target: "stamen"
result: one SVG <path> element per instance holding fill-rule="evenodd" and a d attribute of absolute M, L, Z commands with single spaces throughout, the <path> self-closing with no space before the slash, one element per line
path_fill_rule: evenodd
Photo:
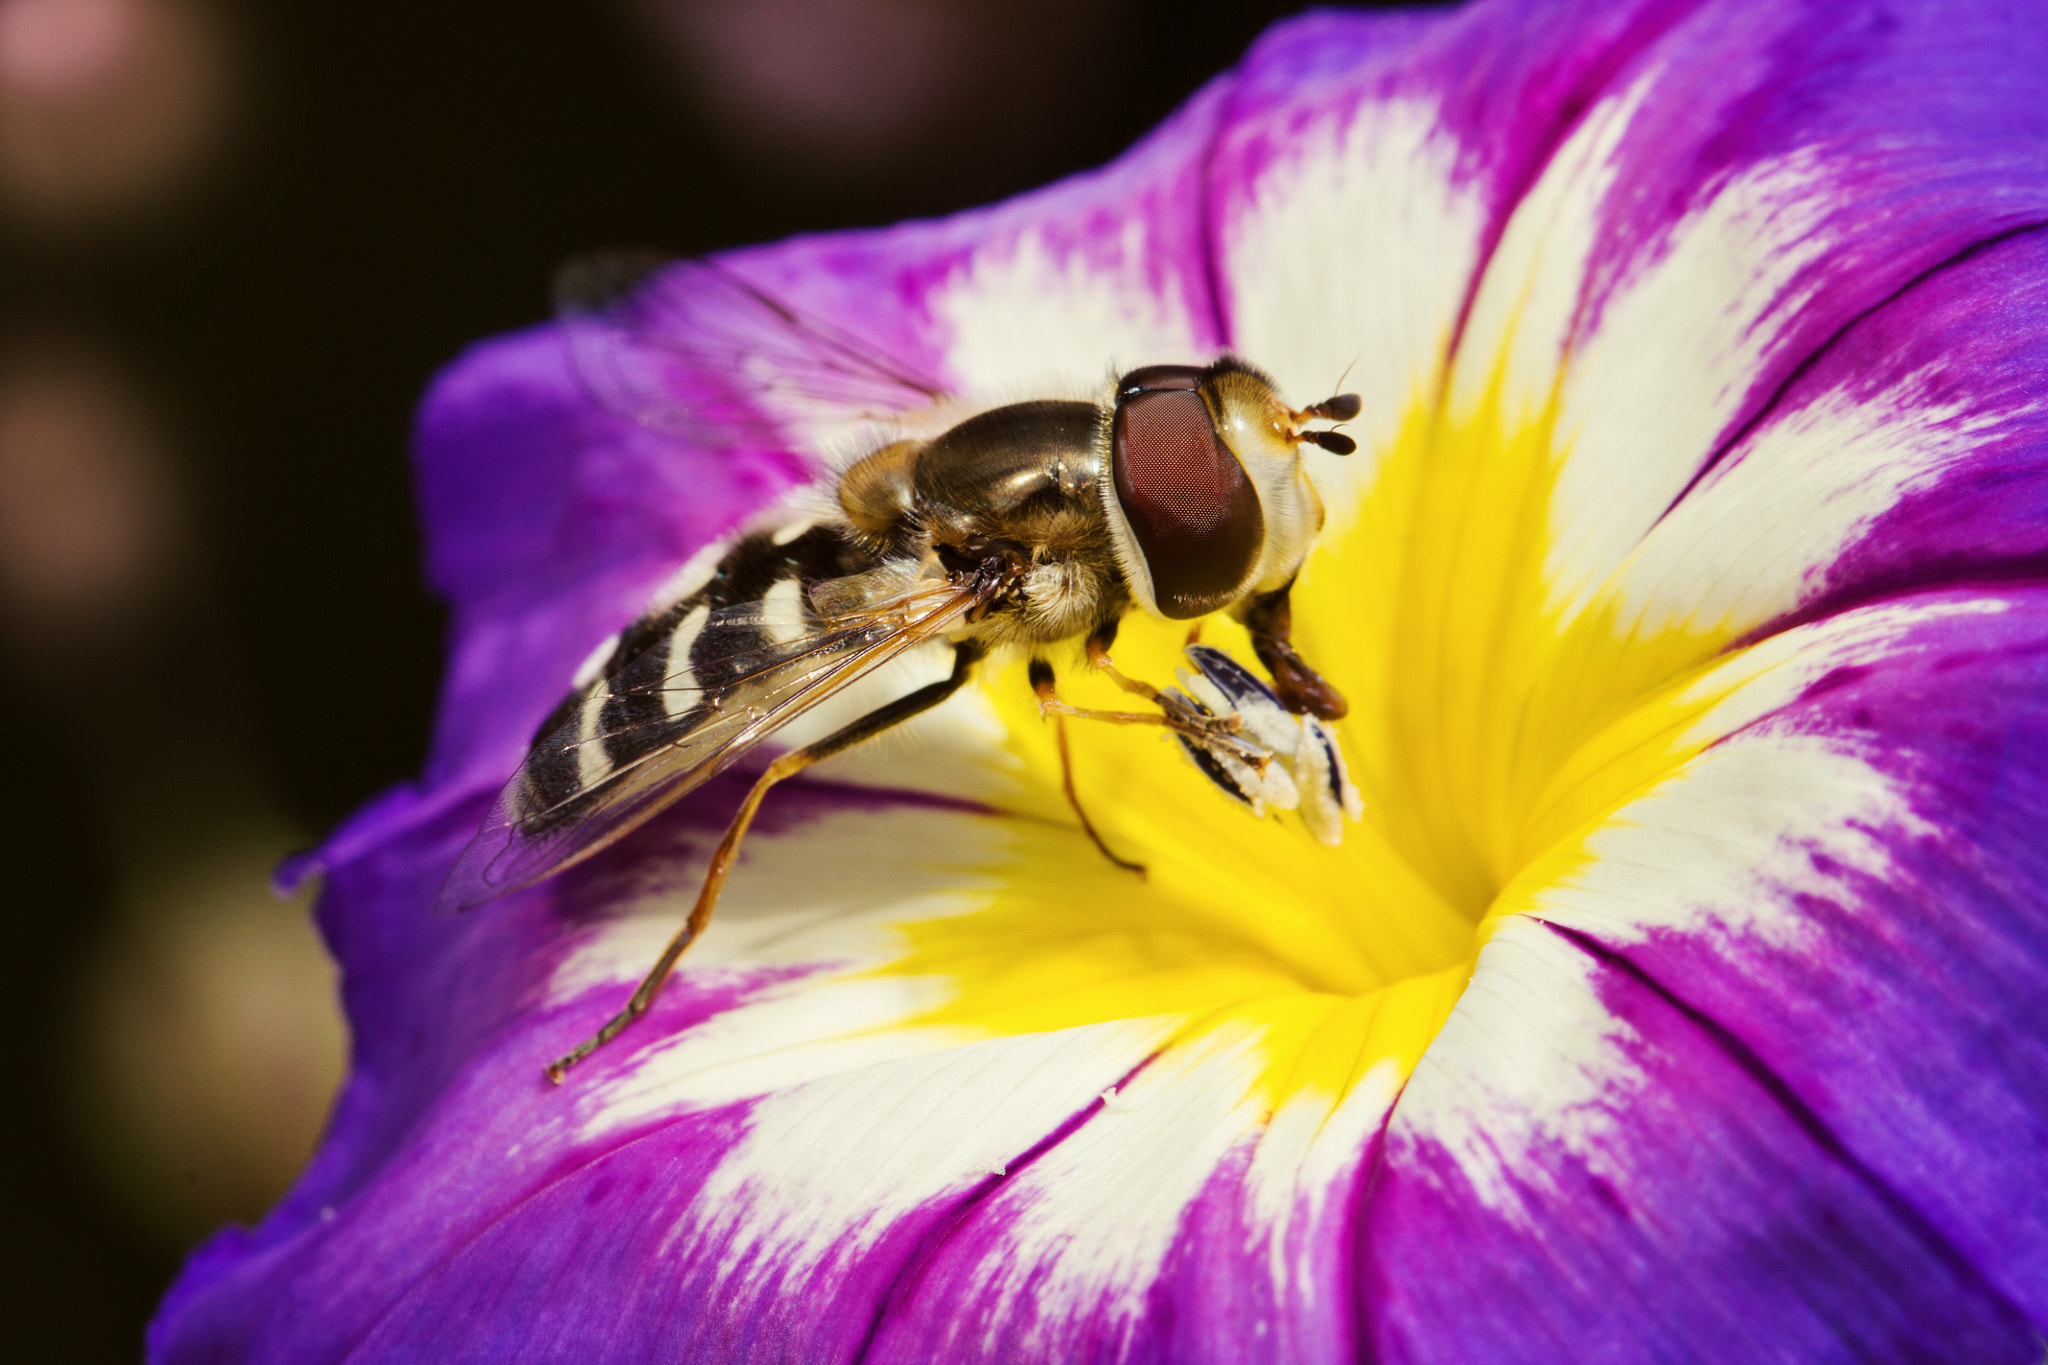
<path fill-rule="evenodd" d="M 1312 835 L 1327 846 L 1341 842 L 1343 820 L 1357 821 L 1364 812 L 1356 788 L 1350 783 L 1335 733 L 1314 717 L 1299 717 L 1286 710 L 1270 687 L 1223 651 L 1205 646 L 1189 646 L 1185 652 L 1198 671 L 1180 670 L 1179 681 L 1186 692 L 1171 689 L 1162 694 L 1162 705 L 1196 710 L 1206 719 L 1230 718 L 1245 737 L 1238 742 L 1259 755 L 1255 764 L 1243 754 L 1180 732 L 1184 751 L 1202 773 L 1229 796 L 1262 815 L 1268 806 L 1282 810 L 1299 810 Z"/>

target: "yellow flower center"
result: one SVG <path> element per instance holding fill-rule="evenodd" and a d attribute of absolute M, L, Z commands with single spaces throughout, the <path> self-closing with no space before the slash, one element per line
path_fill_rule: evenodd
<path fill-rule="evenodd" d="M 1347 693 L 1352 712 L 1338 727 L 1367 812 L 1336 850 L 1317 845 L 1291 813 L 1257 820 L 1206 782 L 1159 728 L 1069 721 L 1078 793 L 1111 848 L 1148 866 L 1144 878 L 1110 865 L 1084 837 L 1062 799 L 1052 726 L 1038 715 L 1020 663 L 986 680 L 1024 774 L 1006 861 L 982 870 L 992 887 L 977 913 L 909 925 L 910 953 L 890 970 L 950 979 L 958 991 L 928 1022 L 988 1033 L 1039 1031 L 1137 1017 L 1165 1019 L 1181 1043 L 1226 1034 L 1260 1050 L 1265 1096 L 1276 1105 L 1305 1087 L 1339 1097 L 1367 1077 L 1404 1079 L 1465 987 L 1489 929 L 1584 862 L 1586 834 L 1702 747 L 1688 722 L 1727 689 L 1693 685 L 1730 633 L 1679 629 L 1629 634 L 1602 598 L 1564 622 L 1546 598 L 1556 464 L 1555 406 L 1531 420 L 1503 420 L 1498 385 L 1458 420 L 1420 398 L 1394 447 L 1380 452 L 1369 492 L 1351 508 L 1338 507 L 1295 591 L 1295 636 L 1306 657 Z M 1172 682 L 1187 628 L 1128 617 L 1114 653 L 1120 669 L 1161 685 Z M 1063 696 L 1077 704 L 1128 710 L 1132 700 L 1074 658 L 1061 671 Z M 1219 616 L 1202 623 L 1203 640 L 1252 660 L 1243 629 Z"/>

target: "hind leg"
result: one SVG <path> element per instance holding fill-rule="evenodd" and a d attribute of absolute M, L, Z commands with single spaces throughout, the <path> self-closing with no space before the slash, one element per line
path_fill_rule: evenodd
<path fill-rule="evenodd" d="M 1054 723 L 1056 743 L 1060 761 L 1063 791 L 1082 828 L 1103 856 L 1116 866 L 1143 876 L 1146 872 L 1145 865 L 1122 858 L 1110 849 L 1090 820 L 1080 802 L 1074 784 L 1070 749 L 1066 726 L 1067 716 L 1056 696 L 1054 675 L 1050 664 L 1041 659 L 1033 659 L 1029 666 L 1029 678 L 1043 713 L 1049 714 Z"/>
<path fill-rule="evenodd" d="M 697 901 L 684 925 L 679 929 L 621 1011 L 590 1038 L 545 1067 L 547 1078 L 559 1085 L 569 1070 L 608 1043 L 647 1011 L 683 953 L 708 924 L 749 827 L 767 791 L 782 780 L 942 703 L 965 684 L 980 653 L 975 647 L 957 646 L 953 671 L 947 679 L 927 685 L 852 722 L 822 740 L 777 758 L 756 782 L 730 824 L 713 857 Z"/>

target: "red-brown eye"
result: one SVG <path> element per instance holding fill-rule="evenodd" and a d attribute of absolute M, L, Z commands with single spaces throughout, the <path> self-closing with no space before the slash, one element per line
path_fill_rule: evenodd
<path fill-rule="evenodd" d="M 1132 372 L 1120 384 L 1112 431 L 1113 479 L 1117 498 L 1150 573 L 1157 608 L 1170 619 L 1192 619 L 1235 600 L 1259 557 L 1263 541 L 1263 515 L 1257 494 L 1238 460 L 1217 435 L 1205 401 L 1194 387 L 1202 372 L 1162 366 Z"/>

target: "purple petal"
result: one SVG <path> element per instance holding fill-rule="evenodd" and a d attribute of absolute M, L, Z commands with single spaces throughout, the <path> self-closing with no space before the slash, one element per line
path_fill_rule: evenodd
<path fill-rule="evenodd" d="M 1630 878 L 1591 872 L 1576 885 L 1540 895 L 1538 912 L 1717 1026 L 1881 1187 L 1924 1220 L 1930 1236 L 2035 1321 L 2048 1320 L 2048 1184 L 2041 1179 L 2041 1153 L 2048 1148 L 2048 1051 L 2036 1015 L 2048 983 L 2048 866 L 2039 832 L 2048 801 L 2048 593 L 2033 586 L 1980 595 L 1934 594 L 1848 615 L 1789 635 L 1840 632 L 1860 621 L 1897 621 L 1883 647 L 1817 659 L 1798 698 L 1699 759 L 1698 793 L 1679 805 L 1637 808 L 1598 851 L 1624 868 L 1663 858 L 1687 872 L 1661 905 L 1631 904 Z"/>
<path fill-rule="evenodd" d="M 1522 920 L 1503 929 L 1481 956 L 1482 989 L 1470 991 L 1407 1089 L 1359 1208 L 1358 1292 L 1374 1323 L 1372 1359 L 1413 1363 L 1486 1361 L 1628 1364 L 1648 1359 L 1707 1360 L 2032 1362 L 2040 1351 L 2033 1327 L 1930 1223 L 1804 1112 L 1783 1083 L 1656 984 L 1544 925 Z M 1544 1113 L 1542 1121 L 1516 1114 L 1521 1101 Z"/>
<path fill-rule="evenodd" d="M 747 878 L 643 1024 L 556 1091 L 538 1067 L 603 1020 L 666 933 L 738 791 L 719 781 L 590 866 L 466 919 L 429 919 L 432 890 L 580 661 L 689 557 L 810 473 L 842 430 L 787 421 L 791 446 L 711 453 L 605 415 L 572 381 L 553 328 L 486 343 L 442 376 L 418 436 L 433 581 L 455 608 L 450 676 L 428 773 L 357 817 L 310 867 L 328 872 L 321 923 L 345 969 L 356 1065 L 321 1156 L 255 1233 L 228 1232 L 194 1256 L 152 1330 L 151 1359 L 1302 1360 L 2035 1360 L 2048 1311 L 2048 1058 L 2034 1006 L 2048 994 L 2046 598 L 2040 592 L 2044 245 L 2025 231 L 2048 220 L 2048 24 L 1984 4 L 1588 3 L 1375 19 L 1317 15 L 1280 29 L 1136 152 L 1104 171 L 974 215 L 736 252 L 735 272 L 986 404 L 1024 393 L 1086 393 L 1119 365 L 1245 351 L 1302 402 L 1353 380 L 1379 450 L 1412 418 L 1549 423 L 1546 610 L 1580 633 L 1675 630 L 1699 648 L 1629 694 L 1637 702 L 1747 631 L 1763 641 L 1704 676 L 1728 684 L 1681 771 L 1560 831 L 1558 861 L 1505 890 L 1474 976 L 1409 1081 L 1375 1070 L 1336 1095 L 1272 1099 L 1257 1029 L 1179 1030 L 1279 987 L 1263 967 L 1185 1012 L 970 1039 L 929 1022 L 945 983 L 890 971 L 902 922 L 970 914 L 1019 825 L 919 770 L 890 795 L 799 785 L 763 815 Z M 1365 455 L 1316 465 L 1341 524 L 1382 471 Z M 1464 968 L 1389 988 L 1419 1018 L 1465 986 Z M 1305 1017 L 1365 1006 L 1289 984 Z"/>

